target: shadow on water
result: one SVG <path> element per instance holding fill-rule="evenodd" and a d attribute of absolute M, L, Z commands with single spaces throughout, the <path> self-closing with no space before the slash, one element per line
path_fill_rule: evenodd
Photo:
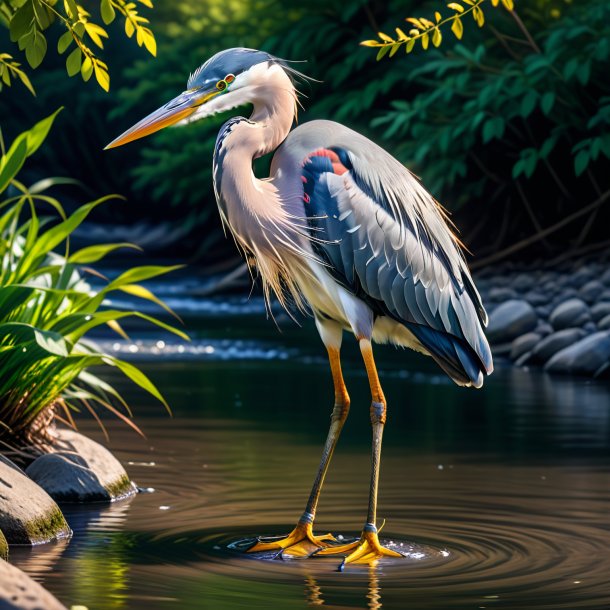
<path fill-rule="evenodd" d="M 140 337 L 138 353 L 175 410 L 173 419 L 124 385 L 148 439 L 142 440 L 120 424 L 110 423 L 112 447 L 137 483 L 150 490 L 127 502 L 89 507 L 65 506 L 65 513 L 76 535 L 69 542 L 32 549 L 12 549 L 12 561 L 40 581 L 68 605 L 81 603 L 91 609 L 238 608 L 306 608 L 310 607 L 387 609 L 422 608 L 606 608 L 610 603 L 610 473 L 610 389 L 607 382 L 551 378 L 541 373 L 500 367 L 480 393 L 455 387 L 420 359 L 388 348 L 377 350 L 390 409 L 382 465 L 379 516 L 388 520 L 381 536 L 409 552 L 409 559 L 348 568 L 344 573 L 335 572 L 339 559 L 262 560 L 230 550 L 230 544 L 248 536 L 286 533 L 301 512 L 317 464 L 330 413 L 331 383 L 321 348 L 296 329 L 278 335 L 259 328 L 239 330 L 242 351 L 228 351 L 235 342 L 230 330 L 194 333 L 198 354 L 190 355 Z M 359 532 L 366 511 L 369 463 L 368 387 L 354 346 L 346 345 L 345 367 L 353 408 L 337 450 L 320 503 L 317 529 L 354 537 Z M 81 430 L 99 439 L 94 422 L 83 421 Z"/>

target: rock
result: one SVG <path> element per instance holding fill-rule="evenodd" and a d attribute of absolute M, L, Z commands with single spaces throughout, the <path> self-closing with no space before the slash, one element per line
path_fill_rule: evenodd
<path fill-rule="evenodd" d="M 52 498 L 42 489 L 27 477 L 20 469 L 4 457 L 0 462 L 0 528 L 9 544 L 29 544 L 33 545 L 69 537 L 71 532 L 60 509 Z"/>
<path fill-rule="evenodd" d="M 22 571 L 3 560 L 0 560 L 0 610 L 68 610 L 55 597 Z"/>
<path fill-rule="evenodd" d="M 600 330 L 610 330 L 610 315 L 608 315 L 603 318 L 597 323 L 597 328 Z"/>
<path fill-rule="evenodd" d="M 26 470 L 27 475 L 58 501 L 71 502 L 111 501 L 133 495 L 138 492 L 120 463 L 105 447 L 73 430 L 58 429 L 58 439 L 54 445 L 54 451 L 37 458 Z"/>
<path fill-rule="evenodd" d="M 605 289 L 604 285 L 600 282 L 596 280 L 591 280 L 581 287 L 579 292 L 582 299 L 590 304 L 594 303 L 601 294 Z"/>
<path fill-rule="evenodd" d="M 609 268 L 604 271 L 604 272 L 599 279 L 604 284 L 608 287 L 610 287 L 610 268 Z"/>
<path fill-rule="evenodd" d="M 510 341 L 521 335 L 534 329 L 538 319 L 535 311 L 531 305 L 525 301 L 513 299 L 505 302 L 500 305 L 491 313 L 489 323 L 486 334 L 491 343 L 500 343 Z"/>
<path fill-rule="evenodd" d="M 1 530 L 0 532 L 0 559 L 2 559 L 6 560 L 8 557 L 8 544 L 4 535 Z"/>
<path fill-rule="evenodd" d="M 567 373 L 593 376 L 605 364 L 610 360 L 610 331 L 601 331 L 588 336 L 576 343 L 556 353 L 547 363 L 544 367 L 546 371 L 553 373 Z"/>
<path fill-rule="evenodd" d="M 522 292 L 526 291 L 532 288 L 535 284 L 535 279 L 530 275 L 522 273 L 514 277 L 511 282 L 512 287 L 517 291 Z"/>
<path fill-rule="evenodd" d="M 588 306 L 581 299 L 571 298 L 561 303 L 550 313 L 549 321 L 555 330 L 560 330 L 566 328 L 571 328 L 579 326 L 590 320 L 590 314 Z"/>
<path fill-rule="evenodd" d="M 516 297 L 517 295 L 515 291 L 509 288 L 505 287 L 495 287 L 490 289 L 488 296 L 488 300 L 495 302 L 503 302 L 507 301 Z"/>
<path fill-rule="evenodd" d="M 599 295 L 598 300 L 598 302 L 610 302 L 610 289 L 606 289 Z"/>
<path fill-rule="evenodd" d="M 591 307 L 591 315 L 593 320 L 597 323 L 603 318 L 610 314 L 610 302 L 599 302 Z"/>
<path fill-rule="evenodd" d="M 531 290 L 524 295 L 525 300 L 529 302 L 532 306 L 546 306 L 549 301 L 548 295 L 539 292 L 535 290 Z"/>
<path fill-rule="evenodd" d="M 541 306 L 537 306 L 536 305 L 535 310 L 539 318 L 544 318 L 544 319 L 548 318 L 549 315 L 551 311 L 551 307 L 548 305 L 543 305 Z"/>
<path fill-rule="evenodd" d="M 517 338 L 512 342 L 510 354 L 510 358 L 514 361 L 520 358 L 525 353 L 530 351 L 541 339 L 541 335 L 534 332 L 529 332 Z"/>
<path fill-rule="evenodd" d="M 538 334 L 544 337 L 552 333 L 553 329 L 551 325 L 546 322 L 539 320 L 534 330 Z"/>
<path fill-rule="evenodd" d="M 586 333 L 583 329 L 577 328 L 568 328 L 552 333 L 540 341 L 532 350 L 532 362 L 545 363 L 556 353 L 565 348 L 576 343 L 584 337 Z"/>
<path fill-rule="evenodd" d="M 571 286 L 578 289 L 585 285 L 589 281 L 593 279 L 594 275 L 593 271 L 586 266 L 584 266 L 579 268 L 577 272 L 567 276 L 567 285 Z"/>
<path fill-rule="evenodd" d="M 591 321 L 589 321 L 584 324 L 583 324 L 581 328 L 588 334 L 590 334 L 596 331 L 597 327 L 595 323 Z"/>

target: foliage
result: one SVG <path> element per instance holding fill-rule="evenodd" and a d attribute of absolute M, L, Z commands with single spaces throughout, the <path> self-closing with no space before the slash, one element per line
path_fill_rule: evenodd
<path fill-rule="evenodd" d="M 439 11 L 435 11 L 434 16 L 435 22 L 423 17 L 408 17 L 404 19 L 409 23 L 411 28 L 408 35 L 400 28 L 396 27 L 396 39 L 382 32 L 378 33 L 379 40 L 368 40 L 361 42 L 362 46 L 379 48 L 377 60 L 382 59 L 387 53 L 391 58 L 404 43 L 407 54 L 413 50 L 417 41 L 421 43 L 423 50 L 427 50 L 431 41 L 434 48 L 442 44 L 442 27 L 451 22 L 451 30 L 458 40 L 462 39 L 464 28 L 462 19 L 470 13 L 478 27 L 483 27 L 485 20 L 484 12 L 482 6 L 486 0 L 463 0 L 465 7 L 461 3 L 453 2 L 446 5 L 454 13 L 444 19 Z M 501 0 L 502 5 L 510 12 L 514 9 L 513 0 Z M 496 7 L 500 5 L 500 0 L 491 0 L 492 6 Z"/>
<path fill-rule="evenodd" d="M 0 160 L 0 195 L 11 185 L 16 193 L 0 203 L 0 385 L 0 437 L 15 440 L 26 440 L 38 417 L 49 407 L 64 407 L 67 417 L 71 420 L 70 409 L 86 408 L 96 416 L 95 405 L 106 408 L 131 424 L 128 406 L 116 390 L 88 370 L 99 365 L 116 367 L 136 384 L 165 404 L 164 399 L 152 382 L 135 366 L 102 351 L 86 337 L 92 330 L 104 324 L 124 336 L 119 321 L 130 316 L 140 318 L 185 338 L 181 331 L 155 318 L 138 312 L 108 309 L 103 302 L 112 292 L 121 291 L 166 306 L 138 282 L 172 271 L 175 267 L 144 266 L 131 268 L 98 290 L 92 290 L 79 271 L 86 265 L 97 262 L 118 248 L 134 247 L 123 243 L 88 246 L 76 252 L 70 252 L 70 236 L 93 210 L 111 198 L 105 197 L 84 205 L 68 216 L 59 201 L 44 192 L 54 181 L 41 181 L 27 189 L 16 177 L 23 164 L 43 143 L 55 117 L 55 113 L 18 136 Z M 59 218 L 53 223 L 39 217 L 38 207 L 48 205 Z M 61 256 L 53 251 L 61 247 Z"/>
<path fill-rule="evenodd" d="M 48 44 L 47 38 L 50 27 L 56 22 L 62 25 L 65 31 L 56 39 L 57 52 L 61 55 L 72 49 L 66 57 L 65 66 L 70 77 L 80 74 L 85 83 L 94 75 L 97 82 L 103 90 L 108 91 L 110 86 L 108 66 L 97 54 L 104 48 L 104 39 L 108 39 L 108 30 L 92 19 L 91 13 L 75 0 L 0 0 L 0 21 L 9 29 L 11 42 L 17 44 L 19 50 L 24 52 L 27 62 L 32 69 L 39 67 L 47 54 Z M 125 0 L 101 0 L 99 6 L 100 19 L 108 27 L 115 19 L 118 12 L 124 20 L 125 35 L 130 39 L 135 33 L 138 46 L 144 46 L 152 55 L 156 55 L 156 43 L 154 35 L 148 26 L 149 20 L 139 14 L 136 3 Z M 10 86 L 16 76 L 34 95 L 34 90 L 28 77 L 16 60 L 9 53 L 0 53 L 0 91 L 3 85 Z M 153 9 L 152 0 L 137 0 L 143 6 Z"/>

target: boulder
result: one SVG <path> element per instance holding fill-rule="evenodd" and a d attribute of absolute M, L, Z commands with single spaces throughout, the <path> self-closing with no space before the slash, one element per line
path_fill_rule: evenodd
<path fill-rule="evenodd" d="M 137 493 L 137 489 L 118 460 L 105 447 L 73 430 L 67 429 L 58 429 L 53 452 L 38 457 L 26 470 L 27 475 L 58 501 L 69 502 L 111 501 L 131 496 Z"/>
<path fill-rule="evenodd" d="M 0 610 L 68 610 L 55 597 L 30 577 L 14 566 L 5 561 L 0 559 Z"/>
<path fill-rule="evenodd" d="M 513 299 L 503 303 L 493 310 L 490 316 L 489 323 L 486 333 L 490 342 L 497 344 L 510 341 L 534 329 L 537 323 L 538 319 L 535 311 L 531 305 L 525 301 Z"/>
<path fill-rule="evenodd" d="M 533 332 L 529 332 L 515 339 L 511 345 L 510 358 L 514 361 L 520 358 L 524 354 L 531 351 L 531 349 L 543 338 L 537 333 Z"/>
<path fill-rule="evenodd" d="M 610 330 L 610 314 L 600 320 L 597 324 L 597 328 L 600 330 Z"/>
<path fill-rule="evenodd" d="M 610 314 L 610 302 L 599 302 L 591 307 L 591 314 L 593 321 L 598 322 L 602 319 Z"/>
<path fill-rule="evenodd" d="M 589 309 L 586 303 L 580 299 L 576 298 L 570 298 L 557 305 L 550 315 L 549 320 L 554 329 L 558 330 L 580 326 L 590 320 L 590 314 Z"/>
<path fill-rule="evenodd" d="M 586 333 L 583 329 L 577 328 L 570 328 L 554 332 L 543 339 L 532 349 L 532 362 L 545 363 L 557 352 L 577 342 L 583 338 Z"/>
<path fill-rule="evenodd" d="M 597 280 L 591 280 L 581 287 L 579 291 L 581 298 L 585 301 L 590 304 L 594 303 L 603 292 L 604 292 L 605 288 L 604 284 Z"/>
<path fill-rule="evenodd" d="M 52 498 L 42 489 L 31 480 L 15 465 L 3 456 L 0 460 L 0 528 L 9 544 L 19 544 L 34 545 L 69 537 L 72 533 L 60 509 Z"/>
<path fill-rule="evenodd" d="M 497 303 L 507 301 L 517 296 L 516 292 L 510 288 L 504 287 L 495 287 L 490 289 L 487 298 L 491 301 Z"/>
<path fill-rule="evenodd" d="M 547 363 L 544 367 L 546 371 L 553 373 L 568 373 L 592 376 L 598 371 L 610 360 L 610 332 L 606 331 L 601 331 L 588 336 L 582 339 L 578 342 L 556 353 Z"/>

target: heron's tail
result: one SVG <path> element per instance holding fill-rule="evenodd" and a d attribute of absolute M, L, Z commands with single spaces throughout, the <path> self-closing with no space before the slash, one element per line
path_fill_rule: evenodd
<path fill-rule="evenodd" d="M 459 385 L 479 388 L 483 385 L 484 377 L 493 371 L 493 365 L 491 352 L 485 336 L 481 329 L 477 352 L 464 340 L 450 334 L 435 330 L 426 326 L 415 324 L 408 324 L 408 329 L 452 380 Z"/>

